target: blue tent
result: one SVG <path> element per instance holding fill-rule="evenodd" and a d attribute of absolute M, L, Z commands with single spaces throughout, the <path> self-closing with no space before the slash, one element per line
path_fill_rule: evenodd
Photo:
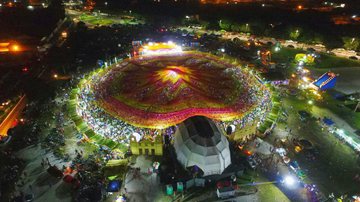
<path fill-rule="evenodd" d="M 113 180 L 111 181 L 110 181 L 107 187 L 107 192 L 118 192 L 120 189 L 121 185 L 121 181 L 119 180 Z"/>
<path fill-rule="evenodd" d="M 325 73 L 315 81 L 314 80 L 313 85 L 317 86 L 320 90 L 326 90 L 334 87 L 336 83 L 337 77 L 334 73 L 330 72 L 327 72 Z"/>
<path fill-rule="evenodd" d="M 323 120 L 323 121 L 326 125 L 330 126 L 334 124 L 334 120 L 333 122 L 332 119 L 324 117 Z"/>

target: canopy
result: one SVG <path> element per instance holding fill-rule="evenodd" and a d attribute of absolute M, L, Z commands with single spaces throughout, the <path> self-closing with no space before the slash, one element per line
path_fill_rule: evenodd
<path fill-rule="evenodd" d="M 323 121 L 326 125 L 330 126 L 334 124 L 334 121 L 332 119 L 324 117 L 323 120 Z"/>
<path fill-rule="evenodd" d="M 72 183 L 73 179 L 74 180 L 73 176 L 69 175 L 66 175 L 63 179 L 64 182 L 68 183 Z"/>

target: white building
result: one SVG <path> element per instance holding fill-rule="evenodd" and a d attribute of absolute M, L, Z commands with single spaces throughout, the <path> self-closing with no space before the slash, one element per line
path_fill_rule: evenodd
<path fill-rule="evenodd" d="M 178 161 L 186 168 L 196 166 L 200 168 L 203 172 L 203 176 L 218 174 L 221 174 L 231 163 L 229 146 L 229 142 L 216 125 L 208 118 L 200 116 L 196 116 L 188 119 L 180 124 L 174 136 L 174 147 L 176 151 Z"/>

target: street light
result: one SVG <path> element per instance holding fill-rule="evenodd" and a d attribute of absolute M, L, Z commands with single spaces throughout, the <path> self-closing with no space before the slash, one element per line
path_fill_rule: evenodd
<path fill-rule="evenodd" d="M 295 185 L 296 181 L 296 179 L 292 176 L 288 175 L 287 177 L 286 175 L 283 181 L 284 184 L 290 187 Z"/>
<path fill-rule="evenodd" d="M 58 78 L 58 74 L 54 74 L 53 76 L 56 80 Z"/>
<path fill-rule="evenodd" d="M 66 31 L 63 31 L 61 34 L 61 35 L 63 38 L 67 38 L 68 34 Z"/>

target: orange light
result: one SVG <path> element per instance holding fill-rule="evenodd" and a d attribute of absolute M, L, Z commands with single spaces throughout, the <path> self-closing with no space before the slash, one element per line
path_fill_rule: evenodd
<path fill-rule="evenodd" d="M 244 153 L 249 156 L 253 155 L 252 154 L 252 152 L 248 150 L 245 150 Z"/>
<path fill-rule="evenodd" d="M 56 74 L 53 75 L 54 78 L 58 78 L 58 75 Z"/>
<path fill-rule="evenodd" d="M 298 5 L 297 8 L 298 10 L 302 10 L 303 8 L 303 6 L 302 5 Z"/>
<path fill-rule="evenodd" d="M 16 44 L 14 44 L 10 46 L 10 51 L 15 52 L 21 51 L 20 50 L 20 46 Z"/>
<path fill-rule="evenodd" d="M 63 38 L 67 38 L 68 35 L 66 31 L 63 31 L 61 34 L 61 35 Z"/>

